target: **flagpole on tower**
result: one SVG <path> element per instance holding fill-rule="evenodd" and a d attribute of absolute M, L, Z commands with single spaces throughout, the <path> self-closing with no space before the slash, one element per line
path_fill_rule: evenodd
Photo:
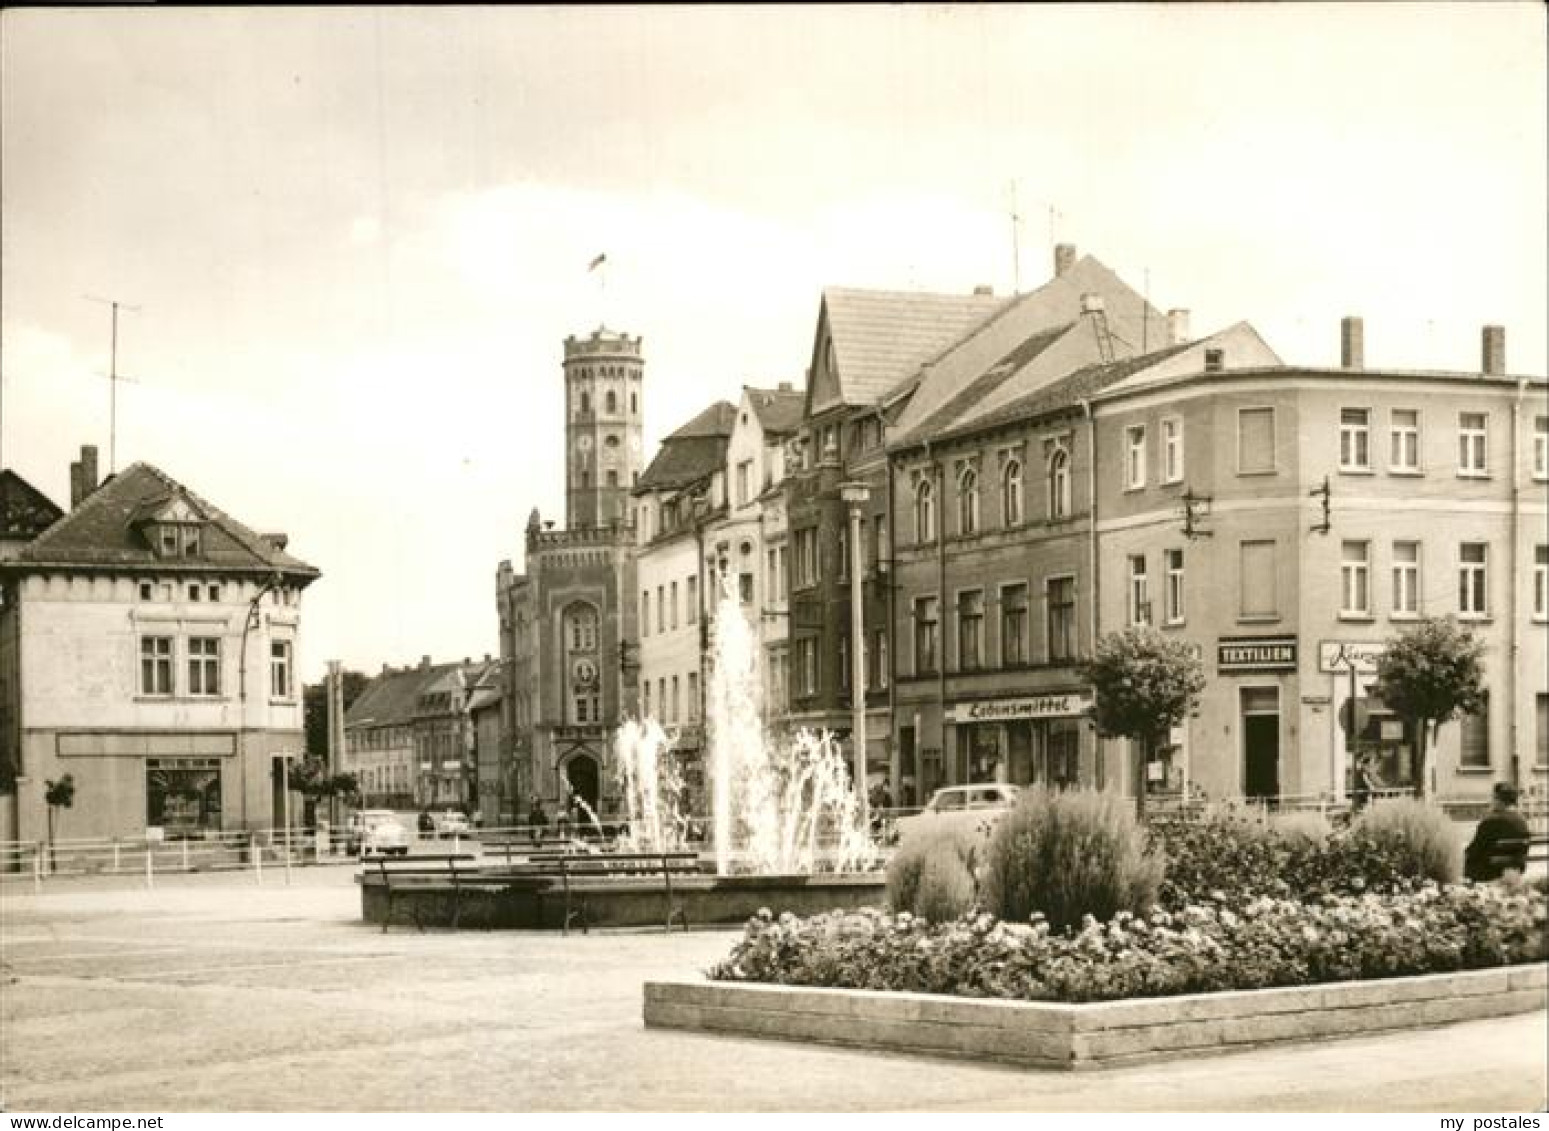
<path fill-rule="evenodd" d="M 596 275 L 598 286 L 598 307 L 599 325 L 605 325 L 606 319 L 606 292 L 607 258 L 606 253 L 599 253 L 591 261 L 588 268 L 588 274 Z"/>

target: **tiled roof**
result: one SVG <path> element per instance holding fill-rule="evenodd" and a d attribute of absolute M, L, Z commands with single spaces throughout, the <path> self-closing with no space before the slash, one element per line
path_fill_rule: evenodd
<path fill-rule="evenodd" d="M 728 402 L 721 400 L 714 403 L 687 423 L 671 433 L 668 439 L 684 439 L 714 436 L 729 437 L 734 427 L 737 411 L 735 407 Z"/>
<path fill-rule="evenodd" d="M 1058 326 L 1028 338 L 978 378 L 971 381 L 901 439 L 906 444 L 910 435 L 929 436 L 952 423 L 959 416 L 982 401 L 1071 330 L 1073 323 Z"/>
<path fill-rule="evenodd" d="M 1181 343 L 1143 355 L 1124 359 L 1112 363 L 1088 365 L 1041 387 L 1006 402 L 992 411 L 963 420 L 939 432 L 936 438 L 948 439 L 1009 422 L 1032 419 L 1048 413 L 1074 407 L 1082 400 L 1129 377 L 1194 347 L 1198 343 Z"/>
<path fill-rule="evenodd" d="M 766 436 L 779 436 L 792 434 L 799 428 L 804 412 L 805 396 L 803 392 L 790 389 L 762 389 L 749 386 L 744 391 Z"/>
<path fill-rule="evenodd" d="M 823 298 L 844 404 L 869 404 L 878 401 L 900 382 L 914 375 L 920 366 L 1008 303 L 1009 299 L 992 295 L 901 292 L 830 287 L 824 289 Z"/>
<path fill-rule="evenodd" d="M 680 488 L 707 478 L 723 466 L 725 453 L 737 414 L 737 409 L 726 401 L 718 401 L 668 436 L 636 484 L 633 493 Z"/>
<path fill-rule="evenodd" d="M 0 539 L 32 540 L 64 515 L 63 510 L 11 469 L 0 469 Z"/>
<path fill-rule="evenodd" d="M 1023 343 L 1056 327 L 1067 326 L 1083 317 L 1083 295 L 1094 294 L 1102 299 L 1111 352 L 1100 356 L 1125 357 L 1169 340 L 1166 319 L 1094 256 L 1084 256 L 1063 273 L 1031 292 L 1018 297 L 927 364 L 900 390 L 909 392 L 908 403 L 898 418 L 895 434 L 902 439 L 923 435 L 922 426 L 927 419 L 942 424 L 941 408 Z M 1052 380 L 1097 357 L 1078 356 L 1065 368 L 1047 366 L 1057 358 L 1050 356 L 1043 365 L 1024 365 L 1026 371 L 996 385 L 990 400 L 1020 396 L 1037 383 Z M 1074 339 L 1064 349 L 1078 346 Z"/>
<path fill-rule="evenodd" d="M 137 462 L 118 475 L 110 477 L 75 508 L 22 550 L 10 567 L 14 568 L 35 565 L 279 572 L 304 583 L 319 576 L 318 570 L 293 556 L 212 505 L 152 465 Z M 183 496 L 206 520 L 198 557 L 166 559 L 154 552 L 135 522 L 174 496 Z"/>
<path fill-rule="evenodd" d="M 415 718 L 450 713 L 440 709 L 427 711 L 420 701 L 424 695 L 456 691 L 456 675 L 461 671 L 465 686 L 474 683 L 487 665 L 457 662 L 402 669 L 388 669 L 371 681 L 346 712 L 345 727 L 408 726 Z"/>

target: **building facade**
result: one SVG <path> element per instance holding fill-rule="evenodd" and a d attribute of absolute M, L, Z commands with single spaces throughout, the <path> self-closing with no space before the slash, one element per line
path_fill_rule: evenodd
<path fill-rule="evenodd" d="M 1488 701 L 1485 712 L 1441 727 L 1431 750 L 1429 788 L 1443 798 L 1484 802 L 1497 779 L 1543 788 L 1549 768 L 1549 688 L 1546 684 L 1549 556 L 1545 496 L 1549 473 L 1549 411 L 1543 379 L 1506 376 L 1502 330 L 1488 327 L 1478 373 L 1400 372 L 1365 368 L 1359 320 L 1346 320 L 1341 369 L 1258 366 L 1228 345 L 1206 363 L 1094 396 L 1099 472 L 1100 629 L 1145 622 L 1195 644 L 1205 663 L 1209 683 L 1198 710 L 1147 772 L 1151 790 L 1164 791 L 1186 779 L 1211 796 L 1344 798 L 1363 762 L 1382 786 L 1417 787 L 1416 734 L 1373 693 L 1376 660 L 1396 635 L 1422 617 L 1453 616 L 1483 643 Z"/>
<path fill-rule="evenodd" d="M 496 603 L 500 621 L 504 731 L 498 760 L 512 789 L 499 804 L 501 820 L 527 817 L 536 803 L 550 816 L 575 801 L 601 818 L 611 815 L 619 800 L 609 741 L 620 720 L 636 712 L 634 667 L 637 647 L 633 527 L 630 494 L 642 471 L 643 359 L 641 339 L 600 328 L 585 338 L 566 338 L 563 359 L 567 528 L 557 530 L 534 509 L 525 531 L 524 574 L 502 561 L 496 573 Z"/>
<path fill-rule="evenodd" d="M 0 837 L 41 840 L 47 827 L 46 783 L 69 773 L 76 783 L 75 804 L 62 821 L 66 837 L 143 836 L 149 826 L 177 838 L 270 827 L 287 809 L 277 762 L 303 754 L 302 694 L 298 672 L 302 592 L 320 573 L 287 552 L 284 535 L 255 533 L 157 468 L 137 462 L 98 487 L 92 458 L 72 470 L 80 488 L 73 509 L 0 565 L 0 669 L 13 674 L 0 683 L 5 700 L 0 759 L 6 765 Z"/>

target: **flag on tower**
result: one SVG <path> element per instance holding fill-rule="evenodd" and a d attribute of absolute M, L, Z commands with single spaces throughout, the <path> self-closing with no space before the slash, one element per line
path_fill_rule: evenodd
<path fill-rule="evenodd" d="M 588 272 L 594 271 L 605 263 L 607 254 L 603 253 L 598 255 L 589 263 Z"/>

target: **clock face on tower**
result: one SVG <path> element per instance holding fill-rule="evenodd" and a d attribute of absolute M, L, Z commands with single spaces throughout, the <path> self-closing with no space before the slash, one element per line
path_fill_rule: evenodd
<path fill-rule="evenodd" d="M 576 686 L 580 688 L 589 688 L 595 685 L 598 675 L 598 668 L 594 661 L 584 658 L 575 660 L 572 670 L 573 680 Z"/>

